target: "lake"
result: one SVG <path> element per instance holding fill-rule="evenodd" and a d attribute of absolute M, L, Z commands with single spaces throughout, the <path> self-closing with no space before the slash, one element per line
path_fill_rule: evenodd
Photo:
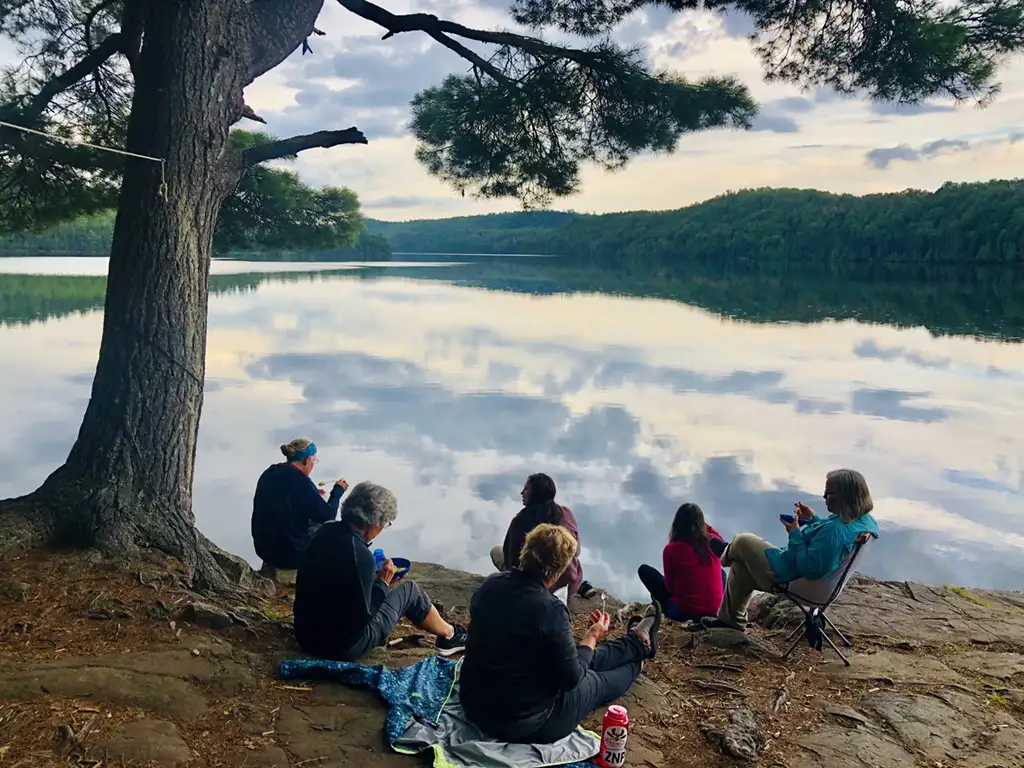
<path fill-rule="evenodd" d="M 586 272 L 546 259 L 410 257 L 385 264 L 216 261 L 211 284 L 207 377 L 195 486 L 195 512 L 199 528 L 221 546 L 255 561 L 248 530 L 252 493 L 258 474 L 280 458 L 278 445 L 300 435 L 316 440 L 321 459 L 315 480 L 373 480 L 396 491 L 400 519 L 378 542 L 390 553 L 487 574 L 489 547 L 500 543 L 527 473 L 545 471 L 557 480 L 559 501 L 573 508 L 580 524 L 586 577 L 626 598 L 642 594 L 634 569 L 643 561 L 657 566 L 674 508 L 684 500 L 700 503 L 710 523 L 726 536 L 749 529 L 778 543 L 786 538 L 777 517 L 800 499 L 821 512 L 825 472 L 844 465 L 863 471 L 871 486 L 882 536 L 865 557 L 863 570 L 883 578 L 1018 589 L 1024 584 L 1024 358 L 1019 294 L 997 278 L 986 283 L 850 281 L 824 278 L 689 274 L 685 279 Z M 32 491 L 63 460 L 75 437 L 88 396 L 101 333 L 105 258 L 0 258 L 0 418 L 5 427 L 0 453 L 0 498 Z"/>

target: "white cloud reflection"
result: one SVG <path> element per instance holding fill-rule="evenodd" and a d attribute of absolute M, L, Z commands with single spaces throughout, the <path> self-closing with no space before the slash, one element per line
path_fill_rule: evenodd
<path fill-rule="evenodd" d="M 696 500 L 723 534 L 749 529 L 782 539 L 776 516 L 799 498 L 819 506 L 824 472 L 840 465 L 859 468 L 871 483 L 884 536 L 865 567 L 884 576 L 1011 587 L 1024 542 L 1024 516 L 1019 515 L 1024 469 L 1024 347 L 850 322 L 767 326 L 723 320 L 705 311 L 670 302 L 591 295 L 537 297 L 402 279 L 359 280 L 340 277 L 300 283 L 263 283 L 256 292 L 212 296 L 207 376 L 196 485 L 196 512 L 200 527 L 225 547 L 252 556 L 248 527 L 252 488 L 260 471 L 278 458 L 276 445 L 301 433 L 321 446 L 321 475 L 382 481 L 400 496 L 400 518 L 381 543 L 396 553 L 486 572 L 488 548 L 503 535 L 525 473 L 543 470 L 557 478 L 560 500 L 574 508 L 582 524 L 587 572 L 623 595 L 639 593 L 633 569 L 642 560 L 658 563 L 668 521 L 678 502 Z M 0 453 L 0 496 L 28 492 L 63 459 L 77 431 L 95 359 L 102 319 L 95 313 L 0 329 L 1 415 L 9 435 Z M 976 566 L 979 553 L 988 553 L 1003 569 Z"/>

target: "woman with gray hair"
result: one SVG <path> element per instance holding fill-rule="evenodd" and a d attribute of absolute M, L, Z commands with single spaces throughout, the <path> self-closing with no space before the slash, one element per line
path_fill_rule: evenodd
<path fill-rule="evenodd" d="M 818 581 L 838 569 L 852 550 L 857 539 L 863 533 L 878 534 L 878 524 L 871 515 L 873 504 L 866 480 L 861 473 L 851 469 L 837 469 L 827 473 L 823 497 L 830 515 L 824 519 L 818 518 L 808 506 L 800 502 L 795 503 L 795 516 L 785 515 L 780 518 L 789 535 L 787 546 L 778 548 L 753 533 L 740 533 L 728 544 L 719 540 L 711 540 L 712 551 L 721 558 L 721 565 L 730 568 L 723 601 L 716 617 L 704 617 L 701 622 L 706 628 L 727 627 L 744 630 L 747 620 L 746 608 L 754 590 L 772 591 L 775 586 L 802 578 Z"/>
<path fill-rule="evenodd" d="M 372 649 L 383 645 L 401 618 L 406 617 L 417 627 L 436 636 L 436 649 L 441 656 L 448 656 L 466 649 L 466 631 L 445 621 L 422 589 L 414 581 L 404 581 L 392 588 L 396 568 L 389 558 L 378 568 L 368 545 L 397 518 L 397 500 L 389 489 L 364 481 L 352 488 L 341 509 L 341 521 L 324 524 L 313 537 L 298 568 L 294 609 L 294 623 L 297 640 L 304 651 L 319 657 L 344 661 L 354 661 Z"/>

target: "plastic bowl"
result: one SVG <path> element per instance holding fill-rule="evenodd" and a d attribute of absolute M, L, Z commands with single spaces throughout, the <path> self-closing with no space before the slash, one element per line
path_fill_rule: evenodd
<path fill-rule="evenodd" d="M 392 557 L 391 559 L 395 567 L 395 578 L 398 579 L 403 578 L 408 575 L 411 568 L 411 561 L 407 559 L 398 557 Z"/>

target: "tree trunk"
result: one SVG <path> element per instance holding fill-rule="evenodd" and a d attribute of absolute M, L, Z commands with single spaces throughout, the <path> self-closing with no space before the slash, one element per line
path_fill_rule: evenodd
<path fill-rule="evenodd" d="M 221 585 L 223 576 L 210 553 L 209 542 L 193 527 L 192 490 L 198 428 L 203 399 L 209 280 L 213 234 L 220 207 L 240 179 L 245 158 L 230 146 L 229 129 L 243 114 L 243 87 L 281 62 L 311 33 L 324 0 L 130 0 L 143 15 L 143 49 L 132 60 L 135 88 L 128 130 L 128 151 L 165 160 L 161 163 L 130 157 L 125 165 L 110 259 L 102 339 L 91 396 L 79 435 L 66 461 L 31 495 L 0 503 L 0 553 L 39 544 L 58 544 L 97 548 L 110 555 L 128 555 L 150 546 L 180 558 L 205 584 Z"/>
<path fill-rule="evenodd" d="M 193 524 L 192 489 L 197 436 L 203 398 L 209 279 L 213 233 L 219 209 L 241 174 L 229 162 L 228 128 L 237 118 L 235 104 L 249 74 L 231 53 L 238 43 L 237 14 L 245 0 L 164 0 L 146 4 L 145 37 L 134 71 L 136 83 L 128 133 L 129 151 L 166 160 L 163 164 L 129 157 L 125 167 L 111 250 L 101 345 L 91 396 L 80 431 L 65 464 L 54 472 L 36 492 L 17 501 L 22 510 L 30 510 L 49 543 L 96 547 L 109 554 L 129 554 L 145 546 L 180 557 L 188 565 L 207 572 L 212 563 Z"/>

